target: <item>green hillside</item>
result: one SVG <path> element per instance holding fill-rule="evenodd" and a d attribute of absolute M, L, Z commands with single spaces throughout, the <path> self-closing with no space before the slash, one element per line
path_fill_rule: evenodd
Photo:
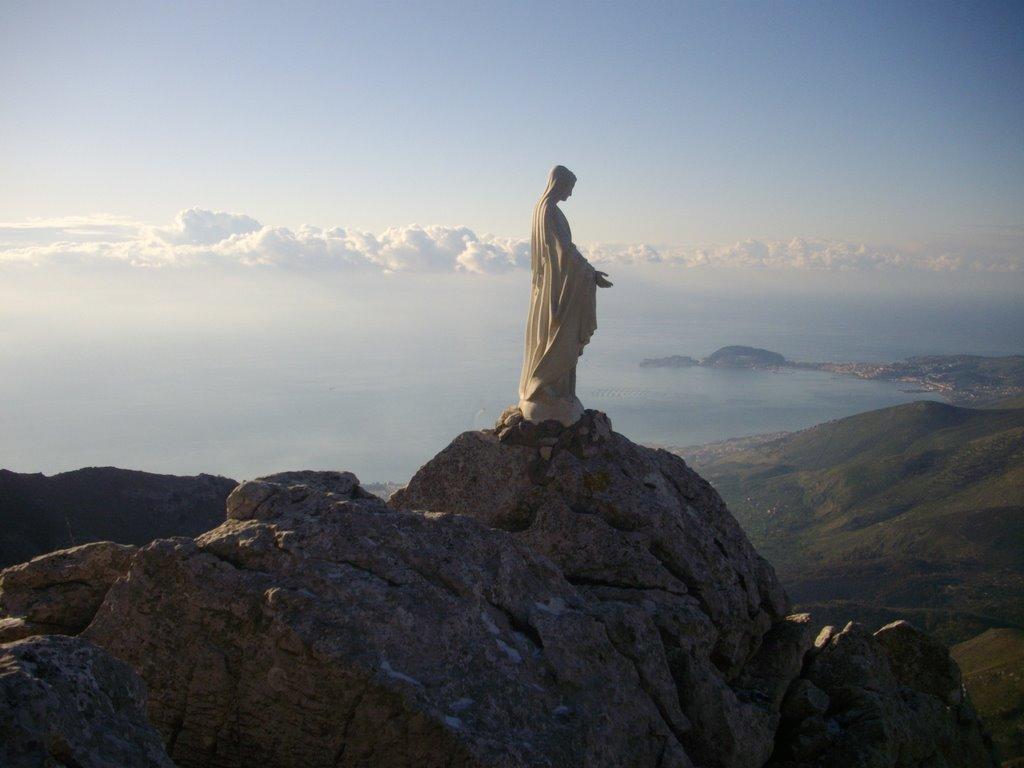
<path fill-rule="evenodd" d="M 1003 399 L 995 402 L 985 407 L 996 408 L 1024 408 L 1024 396 L 1017 396 Z"/>
<path fill-rule="evenodd" d="M 1024 631 L 1013 629 L 991 629 L 980 635 L 955 646 L 950 650 L 961 669 L 972 700 L 1005 757 L 1020 760 L 1014 765 L 1024 765 L 1024 691 Z"/>
<path fill-rule="evenodd" d="M 918 402 L 852 416 L 762 443 L 736 441 L 737 450 L 693 451 L 695 468 L 716 486 L 759 550 L 772 562 L 798 609 L 811 611 L 821 623 L 841 624 L 852 617 L 873 628 L 904 617 L 953 645 L 973 699 L 992 729 L 1005 758 L 1024 762 L 1024 410 L 1007 401 L 1001 408 L 971 409 L 931 402 Z"/>
<path fill-rule="evenodd" d="M 970 409 L 933 402 L 917 402 L 826 423 L 753 448 L 724 455 L 695 467 L 717 487 L 760 551 L 774 563 L 795 602 L 820 604 L 841 600 L 878 609 L 914 609 L 922 623 L 952 643 L 964 640 L 989 626 L 1024 626 L 1024 409 Z"/>

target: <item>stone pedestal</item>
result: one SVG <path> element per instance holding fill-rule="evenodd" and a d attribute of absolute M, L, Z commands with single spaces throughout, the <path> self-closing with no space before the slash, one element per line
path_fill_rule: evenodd
<path fill-rule="evenodd" d="M 574 397 L 572 401 L 564 400 L 557 400 L 545 402 L 520 401 L 518 408 L 525 420 L 536 424 L 540 424 L 547 421 L 556 421 L 567 427 L 575 424 L 584 415 L 584 409 L 578 398 Z"/>

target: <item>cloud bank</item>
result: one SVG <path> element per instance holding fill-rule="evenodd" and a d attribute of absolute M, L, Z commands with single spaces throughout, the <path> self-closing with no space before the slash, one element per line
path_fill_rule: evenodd
<path fill-rule="evenodd" d="M 109 214 L 0 223 L 0 265 L 118 264 L 139 267 L 231 266 L 264 268 L 492 274 L 529 268 L 529 240 L 477 234 L 469 228 L 437 225 L 394 227 L 377 234 L 350 229 L 303 226 L 296 229 L 265 225 L 246 215 L 193 208 L 180 212 L 170 226 L 153 226 Z M 837 240 L 794 237 L 785 241 L 746 240 L 724 245 L 673 248 L 642 244 L 591 244 L 579 246 L 590 261 L 601 266 L 660 264 L 682 267 L 712 267 L 749 269 L 986 271 L 1017 272 L 1024 270 L 1024 233 L 1017 228 L 1002 228 L 996 233 L 983 233 L 971 243 L 950 240 L 890 247 Z"/>

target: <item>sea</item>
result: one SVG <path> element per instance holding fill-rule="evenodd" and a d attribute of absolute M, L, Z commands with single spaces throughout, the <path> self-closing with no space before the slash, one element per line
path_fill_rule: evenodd
<path fill-rule="evenodd" d="M 353 470 L 363 482 L 403 482 L 461 431 L 490 427 L 503 408 L 516 401 L 530 275 L 350 275 L 257 271 L 119 270 L 0 275 L 0 468 L 49 474 L 86 466 L 116 466 L 170 474 L 212 473 L 242 479 L 289 469 Z M 616 430 L 643 444 L 684 446 L 761 433 L 802 429 L 824 421 L 938 395 L 905 391 L 906 386 L 815 372 L 640 368 L 644 358 L 678 354 L 701 357 L 728 343 L 762 347 L 801 361 L 889 361 L 920 354 L 1024 354 L 1024 303 L 1018 290 L 1001 290 L 998 280 L 827 275 L 795 280 L 772 274 L 713 274 L 656 267 L 613 273 L 614 287 L 599 293 L 598 329 L 578 366 L 578 393 L 585 406 L 607 412 Z"/>

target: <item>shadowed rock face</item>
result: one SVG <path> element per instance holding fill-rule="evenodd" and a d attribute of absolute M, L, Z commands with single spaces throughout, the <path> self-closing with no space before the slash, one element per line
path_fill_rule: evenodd
<path fill-rule="evenodd" d="M 128 666 L 94 645 L 76 638 L 53 636 L 31 638 L 0 645 L 0 764 L 8 768 L 38 768 L 42 766 L 77 766 L 81 768 L 108 768 L 113 765 L 128 768 L 174 768 L 164 749 L 159 735 L 146 720 L 144 685 Z"/>
<path fill-rule="evenodd" d="M 783 703 L 783 720 L 770 768 L 802 768 L 834 766 L 902 767 L 947 766 L 998 766 L 993 746 L 964 692 L 959 671 L 944 647 L 906 622 L 897 621 L 871 634 L 852 621 L 839 633 L 832 627 L 824 627 L 811 651 L 801 678 L 792 685 Z"/>
<path fill-rule="evenodd" d="M 158 541 L 138 552 L 127 578 L 114 586 L 85 636 L 136 667 L 149 687 L 151 717 L 178 766 L 299 766 L 342 765 L 419 766 L 550 766 L 690 765 L 677 739 L 690 725 L 679 709 L 658 634 L 643 609 L 625 602 L 596 610 L 553 566 L 507 535 L 466 518 L 394 511 L 363 492 L 349 473 L 286 473 L 243 484 L 229 497 L 227 522 L 199 538 Z"/>
<path fill-rule="evenodd" d="M 716 492 L 679 458 L 667 452 L 640 447 L 612 430 L 605 414 L 590 411 L 574 427 L 559 431 L 556 425 L 531 425 L 506 412 L 495 432 L 464 432 L 423 468 L 388 502 L 394 507 L 462 514 L 514 533 L 515 539 L 551 559 L 599 612 L 628 604 L 642 609 L 654 629 L 648 653 L 667 657 L 682 710 L 695 726 L 682 739 L 691 758 L 703 766 L 760 766 L 771 754 L 781 697 L 796 674 L 813 635 L 807 617 L 786 621 L 788 602 L 770 566 L 756 553 Z M 770 641 L 773 653 L 758 653 Z"/>
<path fill-rule="evenodd" d="M 557 563 L 571 582 L 584 586 L 636 589 L 687 597 L 714 624 L 713 654 L 730 677 L 747 661 L 772 623 L 785 617 L 789 603 L 770 566 L 757 554 L 715 490 L 673 453 L 642 447 L 611 431 L 605 415 L 590 411 L 583 421 L 564 432 L 576 438 L 557 441 L 547 461 L 544 443 L 535 448 L 482 431 L 464 433 L 417 472 L 407 487 L 392 495 L 390 506 L 468 515 L 495 527 L 515 532 L 518 538 Z"/>

